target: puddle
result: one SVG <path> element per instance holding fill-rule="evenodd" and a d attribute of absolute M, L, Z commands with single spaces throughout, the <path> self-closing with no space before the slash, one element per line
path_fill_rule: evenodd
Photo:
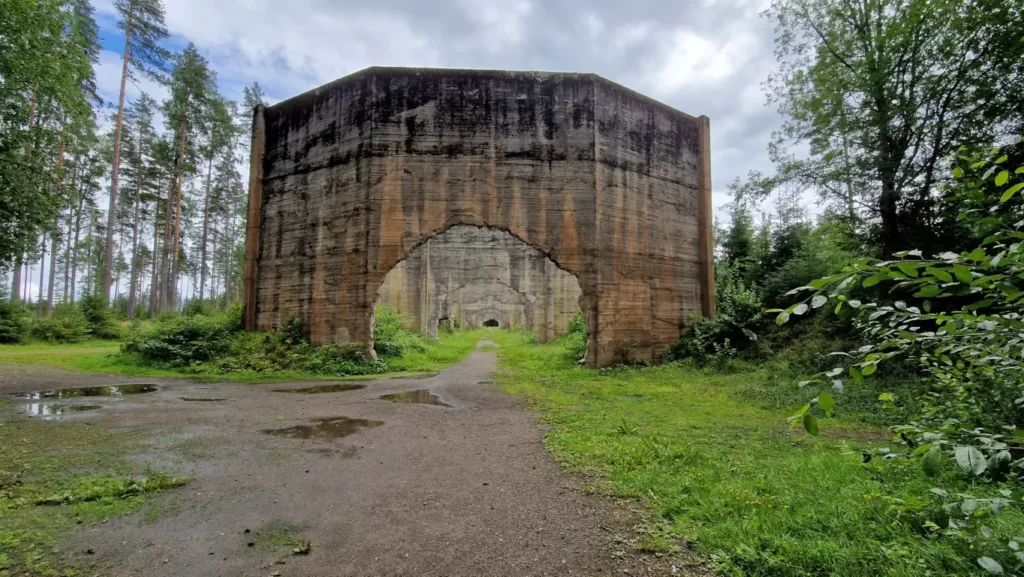
<path fill-rule="evenodd" d="M 380 396 L 380 399 L 390 402 L 396 403 L 427 404 L 448 407 L 453 407 L 441 401 L 439 396 L 433 394 L 427 389 L 422 389 Z"/>
<path fill-rule="evenodd" d="M 222 398 L 209 398 L 187 397 L 182 397 L 180 400 L 190 402 L 216 402 L 225 401 L 228 399 Z"/>
<path fill-rule="evenodd" d="M 60 405 L 48 403 L 35 403 L 26 405 L 24 413 L 32 417 L 42 416 L 44 417 L 59 416 L 64 414 L 101 409 L 103 407 L 96 405 Z"/>
<path fill-rule="evenodd" d="M 274 392 L 288 393 L 307 394 L 336 393 L 366 388 L 366 385 L 362 385 L 346 383 L 339 384 L 334 384 L 320 385 L 312 387 L 293 389 L 275 389 Z"/>
<path fill-rule="evenodd" d="M 427 372 L 425 373 L 415 373 L 411 374 L 394 376 L 387 379 L 389 380 L 423 380 L 432 378 L 437 376 L 440 374 L 437 372 Z"/>
<path fill-rule="evenodd" d="M 60 399 L 84 397 L 119 396 L 148 393 L 160 390 L 156 385 L 144 384 L 126 384 L 120 385 L 57 389 L 13 394 L 14 397 L 34 400 L 45 399 Z"/>
<path fill-rule="evenodd" d="M 355 419 L 343 417 L 329 418 L 315 419 L 313 425 L 301 425 L 287 428 L 263 430 L 263 433 L 297 439 L 331 439 L 345 437 L 355 433 L 362 428 L 374 428 L 384 424 L 383 422 L 363 419 Z"/>

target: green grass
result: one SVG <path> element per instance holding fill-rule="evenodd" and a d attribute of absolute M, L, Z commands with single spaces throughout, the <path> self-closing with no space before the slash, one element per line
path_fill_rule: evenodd
<path fill-rule="evenodd" d="M 476 330 L 460 330 L 449 333 L 439 332 L 437 341 L 425 340 L 426 351 L 408 351 L 400 358 L 387 360 L 389 367 L 392 371 L 405 372 L 431 372 L 440 370 L 459 361 L 475 348 L 476 344 L 490 332 L 485 329 Z"/>
<path fill-rule="evenodd" d="M 297 371 L 257 372 L 236 372 L 222 375 L 200 374 L 151 365 L 137 356 L 119 352 L 119 343 L 115 341 L 92 341 L 84 343 L 65 345 L 28 344 L 0 346 L 0 364 L 31 364 L 89 373 L 100 373 L 153 378 L 184 378 L 196 381 L 212 382 L 219 381 L 252 382 L 292 380 L 359 380 L 380 378 L 380 375 L 364 375 L 344 377 L 318 375 Z M 407 373 L 433 372 L 438 371 L 464 358 L 485 334 L 484 330 L 441 333 L 437 341 L 424 340 L 425 351 L 408 351 L 400 358 L 387 360 L 390 376 Z"/>
<path fill-rule="evenodd" d="M 129 514 L 140 510 L 151 496 L 165 489 L 182 485 L 186 480 L 156 471 L 141 470 L 124 459 L 139 440 L 131 433 L 111 433 L 85 423 L 49 422 L 16 416 L 11 406 L 0 406 L 0 575 L 32 575 L 77 574 L 75 570 L 66 567 L 57 547 L 61 536 L 81 526 L 88 526 L 116 516 Z"/>
<path fill-rule="evenodd" d="M 103 348 L 114 349 L 120 346 L 120 341 L 98 340 L 89 340 L 84 342 L 68 344 L 69 343 L 33 342 L 21 344 L 4 344 L 0 345 L 0 357 L 8 355 L 20 355 L 28 353 L 45 353 L 59 351 L 73 354 L 81 352 L 87 352 L 93 349 Z"/>
<path fill-rule="evenodd" d="M 598 475 L 594 489 L 614 496 L 638 499 L 648 505 L 654 526 L 637 548 L 661 551 L 680 539 L 689 542 L 698 555 L 711 559 L 721 574 L 752 576 L 839 576 L 984 575 L 975 560 L 984 554 L 995 558 L 1008 568 L 1016 564 L 994 549 L 991 542 L 924 538 L 914 518 L 893 508 L 894 499 L 929 499 L 930 482 L 914 463 L 863 464 L 861 452 L 887 438 L 885 431 L 856 422 L 825 419 L 820 438 L 790 430 L 785 420 L 790 411 L 763 407 L 749 398 L 773 377 L 766 369 L 724 374 L 679 365 L 597 371 L 574 366 L 559 344 L 535 345 L 507 332 L 491 337 L 501 344 L 499 382 L 510 392 L 525 396 L 550 425 L 546 444 L 568 470 Z M 1024 534 L 1024 515 L 1010 510 L 990 524 L 998 538 Z M 942 480 L 944 488 L 980 496 L 994 492 L 991 488 L 969 486 L 951 471 Z"/>

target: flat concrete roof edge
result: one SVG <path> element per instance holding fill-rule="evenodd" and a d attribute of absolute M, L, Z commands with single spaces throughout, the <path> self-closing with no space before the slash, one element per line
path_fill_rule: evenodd
<path fill-rule="evenodd" d="M 293 104 L 297 101 L 314 96 L 335 86 L 353 81 L 365 76 L 381 73 L 426 75 L 430 74 L 447 76 L 456 75 L 472 76 L 477 75 L 502 75 L 513 78 L 517 77 L 539 79 L 546 77 L 588 79 L 601 82 L 614 89 L 626 92 L 633 98 L 663 109 L 672 114 L 695 120 L 700 117 L 686 113 L 667 104 L 595 73 L 583 72 L 559 72 L 520 70 L 411 67 L 371 66 L 346 75 L 317 87 L 286 99 L 267 107 L 271 111 Z"/>

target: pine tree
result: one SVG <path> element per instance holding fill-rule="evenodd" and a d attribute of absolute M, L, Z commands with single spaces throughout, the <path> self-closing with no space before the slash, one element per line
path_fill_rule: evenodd
<path fill-rule="evenodd" d="M 183 52 L 176 57 L 171 79 L 171 98 L 163 104 L 169 131 L 173 131 L 177 154 L 174 167 L 174 179 L 168 195 L 168 204 L 171 208 L 165 215 L 164 271 L 165 290 L 162 299 L 161 310 L 173 307 L 177 301 L 177 284 L 180 260 L 183 187 L 185 176 L 194 172 L 196 151 L 194 129 L 201 123 L 203 112 L 215 96 L 215 74 L 209 68 L 207 61 L 199 53 L 194 44 L 190 43 Z"/>
<path fill-rule="evenodd" d="M 132 239 L 129 288 L 126 316 L 128 320 L 134 320 L 137 300 L 140 267 L 144 265 L 138 258 L 142 220 L 144 214 L 143 203 L 154 202 L 158 197 L 159 169 L 155 167 L 152 156 L 156 135 L 153 123 L 156 106 L 156 101 L 144 94 L 130 106 L 125 115 L 126 138 L 125 143 L 129 149 L 126 161 L 125 172 L 127 178 L 132 184 L 133 192 L 131 202 L 132 213 L 131 235 Z"/>
<path fill-rule="evenodd" d="M 106 247 L 102 296 L 104 302 L 108 301 L 113 261 L 113 238 L 118 197 L 122 131 L 124 116 L 126 85 L 129 79 L 134 78 L 137 72 L 159 81 L 163 81 L 168 52 L 158 44 L 168 35 L 164 22 L 164 8 L 161 0 L 115 0 L 115 6 L 120 16 L 118 26 L 124 31 L 125 41 L 118 111 L 115 123 L 111 177 L 111 187 L 108 213 Z"/>
<path fill-rule="evenodd" d="M 205 129 L 206 135 L 205 142 L 201 149 L 207 163 L 207 170 L 203 209 L 203 220 L 200 244 L 199 281 L 199 298 L 201 302 L 205 297 L 205 290 L 208 254 L 207 250 L 209 242 L 209 231 L 213 169 L 215 159 L 225 153 L 229 154 L 233 160 L 233 146 L 235 142 L 236 129 L 231 112 L 234 108 L 234 104 L 225 102 L 218 98 L 212 100 L 205 118 Z"/>

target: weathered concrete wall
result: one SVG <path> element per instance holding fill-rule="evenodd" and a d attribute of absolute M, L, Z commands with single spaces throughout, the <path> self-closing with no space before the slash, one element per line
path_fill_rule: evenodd
<path fill-rule="evenodd" d="M 492 318 L 502 327 L 532 331 L 540 341 L 552 340 L 567 333 L 569 320 L 581 310 L 578 303 L 582 292 L 575 277 L 559 268 L 541 252 L 530 247 L 507 232 L 496 229 L 459 225 L 427 241 L 387 273 L 378 292 L 382 301 L 403 313 L 407 328 L 432 337 L 436 336 L 439 323 L 458 323 L 460 327 L 477 328 Z"/>
<path fill-rule="evenodd" d="M 250 227 L 246 284 L 246 326 L 271 331 L 292 316 L 305 319 L 314 343 L 354 340 L 371 345 L 372 308 L 385 275 L 415 248 L 454 225 L 465 224 L 503 229 L 540 251 L 578 279 L 582 292 L 581 304 L 590 334 L 587 362 L 598 367 L 623 360 L 655 358 L 680 335 L 694 313 L 713 313 L 708 120 L 691 117 L 594 75 L 513 72 L 371 68 L 256 113 L 249 214 L 259 214 L 258 231 Z"/>

